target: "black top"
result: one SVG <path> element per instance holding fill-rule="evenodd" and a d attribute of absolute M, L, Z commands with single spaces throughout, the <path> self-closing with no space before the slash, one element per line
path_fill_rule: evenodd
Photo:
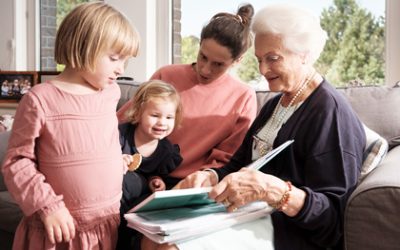
<path fill-rule="evenodd" d="M 123 194 L 121 208 L 123 211 L 130 207 L 138 202 L 137 198 L 145 196 L 149 194 L 150 190 L 148 187 L 148 181 L 150 177 L 157 176 L 164 178 L 178 166 L 182 162 L 182 158 L 180 155 L 180 150 L 178 145 L 173 145 L 165 137 L 164 139 L 160 140 L 156 149 L 150 157 L 142 157 L 142 161 L 138 169 L 133 172 L 129 171 L 124 175 L 123 182 Z M 129 154 L 131 155 L 138 152 L 135 146 L 134 137 L 135 126 L 129 123 L 125 123 L 119 125 L 121 147 L 123 154 Z M 125 209 L 124 206 L 128 206 Z"/>
<path fill-rule="evenodd" d="M 294 139 L 294 143 L 288 148 L 284 150 L 265 166 L 260 171 L 276 176 L 284 180 L 290 180 L 292 184 L 306 192 L 306 198 L 303 208 L 295 217 L 289 217 L 281 212 L 273 212 L 272 217 L 274 229 L 274 242 L 276 250 L 287 249 L 325 249 L 329 247 L 336 249 L 343 249 L 343 219 L 346 202 L 356 185 L 362 163 L 363 150 L 366 142 L 363 126 L 350 106 L 343 96 L 324 80 L 317 88 L 292 115 L 281 128 L 274 142 L 274 148 L 288 140 Z M 252 155 L 253 136 L 264 126 L 279 101 L 280 94 L 266 103 L 250 128 L 244 139 L 243 143 L 226 166 L 216 170 L 219 175 L 220 180 L 229 173 L 237 171 L 242 167 L 250 163 Z"/>

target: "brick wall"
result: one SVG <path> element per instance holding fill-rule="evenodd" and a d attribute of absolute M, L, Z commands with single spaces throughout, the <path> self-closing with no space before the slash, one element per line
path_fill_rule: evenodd
<path fill-rule="evenodd" d="M 55 71 L 57 66 L 54 60 L 54 49 L 56 33 L 56 22 L 57 4 L 57 0 L 40 0 L 40 18 L 41 16 L 40 24 L 40 28 L 41 32 L 40 35 L 41 49 L 40 53 L 41 59 L 40 58 L 41 64 L 41 71 Z"/>
<path fill-rule="evenodd" d="M 172 27 L 173 33 L 172 39 L 173 49 L 172 47 L 173 55 L 173 64 L 177 64 L 181 62 L 181 0 L 173 0 L 173 29 Z"/>

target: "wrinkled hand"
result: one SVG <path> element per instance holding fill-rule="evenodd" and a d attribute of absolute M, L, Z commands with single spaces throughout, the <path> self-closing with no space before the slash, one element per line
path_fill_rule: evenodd
<path fill-rule="evenodd" d="M 43 218 L 42 219 L 49 239 L 52 244 L 64 242 L 68 242 L 75 237 L 75 227 L 73 219 L 68 209 L 63 207 L 51 214 Z"/>
<path fill-rule="evenodd" d="M 173 189 L 182 189 L 191 188 L 206 187 L 216 185 L 217 181 L 213 173 L 208 171 L 197 171 L 189 175 L 184 179 L 179 182 Z"/>
<path fill-rule="evenodd" d="M 212 189 L 209 195 L 211 198 L 226 205 L 228 210 L 229 211 L 233 211 L 242 206 L 254 201 L 266 201 L 269 205 L 279 200 L 282 195 L 281 189 L 285 190 L 285 183 L 280 179 L 274 176 L 265 174 L 256 170 L 245 168 L 243 168 L 239 171 L 228 175 Z M 275 186 L 280 187 L 275 191 Z"/>
<path fill-rule="evenodd" d="M 149 187 L 152 192 L 158 191 L 162 191 L 166 189 L 166 186 L 163 180 L 159 177 L 153 177 L 149 182 Z"/>
<path fill-rule="evenodd" d="M 123 159 L 123 172 L 125 175 L 128 170 L 128 166 L 132 163 L 133 159 L 132 155 L 126 154 L 124 154 L 122 155 Z"/>

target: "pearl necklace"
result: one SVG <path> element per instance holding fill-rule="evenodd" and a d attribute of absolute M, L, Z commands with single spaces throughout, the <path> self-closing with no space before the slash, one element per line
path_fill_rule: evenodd
<path fill-rule="evenodd" d="M 287 107 L 281 112 L 277 115 L 279 108 L 281 105 L 284 93 L 280 98 L 274 110 L 270 119 L 270 124 L 263 132 L 260 136 L 256 135 L 252 137 L 255 139 L 255 148 L 257 146 L 260 157 L 264 156 L 268 151 L 272 150 L 273 144 L 271 137 L 274 131 L 280 127 L 283 123 L 286 116 L 288 112 L 293 105 L 296 100 L 303 92 L 311 81 L 316 75 L 316 71 L 314 71 L 309 78 L 307 78 L 295 95 L 290 101 Z M 295 108 L 293 112 L 297 109 Z"/>

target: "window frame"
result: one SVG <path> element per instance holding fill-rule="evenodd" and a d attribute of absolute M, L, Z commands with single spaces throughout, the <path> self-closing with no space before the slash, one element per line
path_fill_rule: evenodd
<path fill-rule="evenodd" d="M 161 66 L 173 63 L 174 55 L 176 48 L 180 48 L 180 41 L 176 41 L 177 36 L 174 33 L 174 16 L 173 9 L 176 3 L 179 7 L 180 0 L 135 0 L 131 1 L 111 0 L 104 0 L 121 10 L 131 19 L 136 26 L 141 36 L 140 55 L 132 61 L 126 70 L 125 75 L 135 76 L 136 80 L 141 81 L 148 79 L 155 70 Z M 386 36 L 385 47 L 385 83 L 389 86 L 394 86 L 400 79 L 400 71 L 398 71 L 400 62 L 400 30 L 395 25 L 400 22 L 400 16 L 396 13 L 400 8 L 400 1 L 394 0 L 385 0 L 385 32 Z M 40 20 L 39 5 L 40 0 L 34 0 L 32 4 L 28 4 L 28 13 L 34 13 L 34 15 L 27 15 L 29 26 L 28 28 L 26 24 L 21 26 L 20 22 L 16 23 L 16 30 L 25 29 L 28 35 L 26 41 L 29 47 L 26 57 L 18 57 L 20 61 L 20 65 L 26 65 L 36 70 L 40 70 L 40 48 L 39 35 L 40 29 L 37 20 Z M 20 55 L 23 50 L 16 48 L 15 54 Z M 16 13 L 21 10 L 16 9 Z"/>

